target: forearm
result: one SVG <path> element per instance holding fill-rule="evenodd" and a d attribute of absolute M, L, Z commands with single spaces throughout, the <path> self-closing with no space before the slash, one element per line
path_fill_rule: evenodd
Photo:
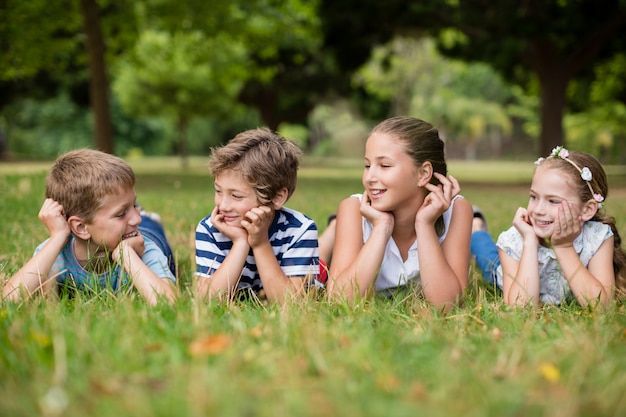
<path fill-rule="evenodd" d="M 420 270 L 420 277 L 424 298 L 437 307 L 443 307 L 458 303 L 461 301 L 464 289 L 467 285 L 467 275 L 463 276 L 459 276 L 451 266 L 446 257 L 433 227 L 422 227 L 418 232 L 417 238 L 418 246 L 418 255 Z M 468 261 L 467 269 L 469 267 L 469 255 L 467 255 Z"/>
<path fill-rule="evenodd" d="M 517 271 L 502 271 L 509 276 L 503 277 L 503 281 L 509 285 L 505 285 L 504 292 L 505 303 L 510 304 L 525 305 L 531 302 L 535 305 L 539 303 L 540 281 L 538 263 L 538 246 L 534 243 L 524 244 L 521 257 L 518 266 Z"/>
<path fill-rule="evenodd" d="M 331 266 L 331 273 L 327 285 L 327 289 L 330 295 L 340 295 L 349 300 L 359 297 L 364 297 L 370 292 L 374 284 L 383 260 L 386 246 L 389 239 L 389 234 L 381 230 L 374 229 L 368 239 L 358 252 L 355 258 L 344 267 L 338 264 L 343 260 L 340 252 L 336 255 Z"/>
<path fill-rule="evenodd" d="M 248 254 L 249 246 L 243 243 L 234 243 L 231 249 L 228 253 L 219 267 L 211 274 L 209 278 L 200 278 L 198 289 L 198 295 L 202 298 L 219 298 L 223 297 L 230 298 L 234 291 L 243 271 Z"/>
<path fill-rule="evenodd" d="M 44 294 L 49 293 L 51 289 L 56 287 L 56 277 L 49 277 L 50 271 L 56 259 L 67 241 L 66 237 L 59 236 L 55 238 L 51 238 L 13 277 L 6 283 L 3 289 L 3 298 L 13 301 L 19 301 L 24 293 L 29 296 L 35 292 L 40 291 Z"/>
<path fill-rule="evenodd" d="M 589 271 L 582 263 L 578 255 L 572 246 L 563 248 L 555 248 L 554 250 L 562 272 L 569 285 L 572 292 L 581 306 L 585 306 L 592 302 L 598 301 L 603 305 L 607 305 L 611 299 L 611 294 L 605 290 L 603 286 Z"/>
<path fill-rule="evenodd" d="M 269 301 L 283 303 L 290 294 L 297 294 L 303 290 L 303 278 L 291 278 L 286 276 L 278 262 L 272 250 L 271 246 L 269 242 L 253 249 L 254 256 L 257 268 L 263 287 L 265 293 Z"/>
<path fill-rule="evenodd" d="M 175 285 L 167 278 L 158 277 L 142 260 L 134 250 L 129 249 L 123 255 L 118 258 L 118 261 L 130 277 L 134 286 L 146 301 L 150 305 L 156 305 L 160 298 L 164 298 L 170 303 L 174 302 L 178 295 L 178 291 Z"/>

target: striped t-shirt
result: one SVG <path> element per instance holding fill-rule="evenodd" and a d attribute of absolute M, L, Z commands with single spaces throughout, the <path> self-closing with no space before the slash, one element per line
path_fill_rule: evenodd
<path fill-rule="evenodd" d="M 312 219 L 297 211 L 284 207 L 276 212 L 269 230 L 269 241 L 280 267 L 287 277 L 309 277 L 316 279 L 320 271 L 317 227 Z M 196 262 L 197 270 L 196 275 L 200 277 L 209 277 L 219 268 L 232 247 L 232 241 L 220 232 L 211 224 L 210 215 L 200 221 L 196 230 Z M 241 289 L 251 289 L 256 292 L 262 289 L 262 285 L 253 254 L 250 248 L 237 288 Z"/>

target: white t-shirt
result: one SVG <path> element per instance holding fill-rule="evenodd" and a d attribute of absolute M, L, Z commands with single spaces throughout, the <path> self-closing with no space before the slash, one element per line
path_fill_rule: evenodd
<path fill-rule="evenodd" d="M 571 290 L 563 274 L 553 249 L 539 246 L 538 253 L 540 288 L 539 298 L 542 302 L 550 304 L 560 304 L 567 298 L 572 296 Z M 614 235 L 609 225 L 594 221 L 589 221 L 584 224 L 581 234 L 573 241 L 573 246 L 583 265 L 587 268 L 590 261 L 604 241 Z M 513 226 L 500 234 L 496 244 L 510 256 L 517 261 L 521 259 L 523 240 L 516 228 Z M 497 285 L 502 289 L 502 266 L 497 269 Z"/>
<path fill-rule="evenodd" d="M 376 291 L 382 291 L 388 289 L 406 285 L 409 283 L 420 284 L 420 270 L 417 247 L 417 240 L 410 246 L 408 253 L 407 260 L 403 261 L 399 250 L 393 238 L 390 238 L 387 243 L 381 266 L 375 282 L 375 287 Z M 448 209 L 443 213 L 444 229 L 443 233 L 439 238 L 440 245 L 445 240 L 449 227 L 455 201 L 463 196 L 457 195 L 453 199 Z M 363 242 L 367 241 L 373 229 L 373 225 L 364 217 L 362 219 Z M 351 197 L 361 198 L 362 194 L 355 194 Z"/>

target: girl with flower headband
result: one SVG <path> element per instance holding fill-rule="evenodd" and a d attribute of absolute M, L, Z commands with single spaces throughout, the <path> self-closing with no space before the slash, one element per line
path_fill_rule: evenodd
<path fill-rule="evenodd" d="M 493 270 L 497 284 L 502 290 L 505 303 L 516 304 L 539 303 L 560 304 L 573 296 L 580 305 L 596 304 L 607 305 L 614 297 L 616 288 L 622 294 L 626 289 L 626 279 L 625 275 L 626 254 L 621 247 L 621 239 L 615 224 L 615 219 L 604 214 L 603 204 L 608 195 L 607 177 L 600 163 L 592 156 L 586 153 L 571 151 L 559 146 L 546 158 L 540 158 L 535 162 L 537 166 L 532 179 L 528 207 L 518 209 L 514 217 L 512 227 L 499 235 L 497 242 L 500 264 Z"/>

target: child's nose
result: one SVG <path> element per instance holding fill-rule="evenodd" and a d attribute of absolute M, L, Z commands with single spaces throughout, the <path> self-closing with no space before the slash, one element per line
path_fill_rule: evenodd
<path fill-rule="evenodd" d="M 363 177 L 364 182 L 369 183 L 374 182 L 376 177 L 375 172 L 375 170 L 371 167 L 365 171 Z"/>
<path fill-rule="evenodd" d="M 228 211 L 230 207 L 230 201 L 227 197 L 223 197 L 218 200 L 216 198 L 216 207 L 217 205 L 219 211 L 222 212 Z"/>
<path fill-rule="evenodd" d="M 135 206 L 132 210 L 132 215 L 130 220 L 129 223 L 134 224 L 140 224 L 142 221 L 140 210 L 136 207 Z"/>

